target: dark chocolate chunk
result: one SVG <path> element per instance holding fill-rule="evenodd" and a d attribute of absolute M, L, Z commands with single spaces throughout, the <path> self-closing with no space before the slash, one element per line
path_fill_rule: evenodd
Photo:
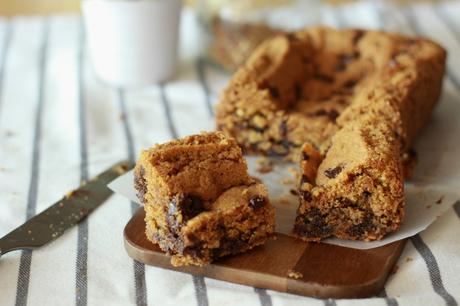
<path fill-rule="evenodd" d="M 335 110 L 333 109 L 328 112 L 328 116 L 331 120 L 331 121 L 335 122 L 338 116 L 341 115 Z"/>
<path fill-rule="evenodd" d="M 326 176 L 327 177 L 332 179 L 336 177 L 343 170 L 343 166 L 341 165 L 339 165 L 333 168 L 330 168 L 325 170 L 324 173 Z"/>
<path fill-rule="evenodd" d="M 302 199 L 307 202 L 310 202 L 312 200 L 312 196 L 310 192 L 309 191 L 301 190 L 300 190 L 300 194 Z"/>
<path fill-rule="evenodd" d="M 259 196 L 252 197 L 249 201 L 249 205 L 253 208 L 251 209 L 257 210 L 266 205 L 267 201 L 267 200 L 265 197 L 261 196 L 257 195 Z"/>
<path fill-rule="evenodd" d="M 352 42 L 353 42 L 354 46 L 355 45 L 361 40 L 365 33 L 363 30 L 355 30 L 355 31 Z"/>
<path fill-rule="evenodd" d="M 168 224 L 172 229 L 173 233 L 175 228 L 179 228 L 188 221 L 205 210 L 204 204 L 201 198 L 191 195 L 182 195 L 175 196 L 170 202 L 168 209 Z M 182 222 L 179 224 L 177 221 L 177 216 L 179 213 L 182 217 Z"/>
<path fill-rule="evenodd" d="M 145 174 L 145 170 L 143 167 L 139 167 L 137 171 L 134 172 L 134 186 L 137 191 L 137 196 L 140 201 L 144 204 L 145 202 L 145 195 L 147 192 L 147 184 L 144 176 Z"/>
<path fill-rule="evenodd" d="M 370 212 L 366 213 L 361 223 L 348 227 L 346 231 L 350 236 L 357 238 L 359 238 L 364 235 L 368 232 L 374 230 L 375 226 L 373 222 L 373 216 L 375 216 L 371 213 Z"/>
<path fill-rule="evenodd" d="M 314 75 L 314 78 L 320 81 L 327 83 L 332 83 L 334 82 L 334 78 L 330 76 L 318 73 Z"/>
<path fill-rule="evenodd" d="M 280 94 L 278 88 L 271 86 L 268 87 L 268 88 L 271 96 L 276 99 L 279 99 L 280 98 Z"/>
<path fill-rule="evenodd" d="M 357 203 L 347 198 L 343 197 L 339 197 L 337 200 L 340 204 L 340 206 L 344 208 L 348 208 L 352 207 L 353 208 L 357 207 Z"/>
<path fill-rule="evenodd" d="M 255 125 L 252 125 L 251 128 L 252 129 L 257 132 L 262 133 L 268 129 L 268 126 L 264 127 L 260 127 Z"/>
<path fill-rule="evenodd" d="M 324 109 L 320 109 L 318 110 L 311 115 L 316 116 L 328 116 L 331 121 L 335 122 L 337 117 L 340 115 L 335 109 L 332 109 L 328 111 Z"/>
<path fill-rule="evenodd" d="M 214 249 L 212 250 L 213 254 L 213 258 L 218 258 L 224 255 L 230 254 L 234 254 L 239 253 L 248 249 L 249 243 L 247 239 L 244 239 L 240 234 L 239 236 L 232 238 L 226 237 L 228 236 L 223 236 L 219 244 L 219 248 Z"/>
<path fill-rule="evenodd" d="M 324 116 L 328 115 L 328 112 L 324 109 L 320 109 L 313 113 L 314 116 Z"/>
<path fill-rule="evenodd" d="M 365 199 L 367 199 L 371 197 L 372 193 L 366 190 L 367 191 L 365 191 L 362 193 Z"/>
<path fill-rule="evenodd" d="M 354 87 L 357 83 L 357 80 L 349 80 L 344 83 L 344 87 L 349 89 L 350 88 Z"/>
<path fill-rule="evenodd" d="M 338 57 L 338 61 L 335 66 L 335 70 L 339 72 L 345 70 L 350 62 L 359 58 L 360 57 L 360 53 L 357 51 L 355 51 L 355 52 L 343 54 L 340 54 Z"/>
<path fill-rule="evenodd" d="M 304 175 L 302 175 L 300 183 L 301 185 L 305 183 L 308 183 L 308 178 Z"/>
<path fill-rule="evenodd" d="M 195 196 L 189 195 L 185 195 L 181 200 L 180 204 L 179 204 L 182 211 L 183 218 L 186 219 L 183 221 L 186 221 L 194 217 L 205 210 L 204 204 L 201 198 Z"/>
<path fill-rule="evenodd" d="M 318 208 L 311 208 L 306 214 L 297 216 L 295 223 L 294 231 L 301 236 L 312 238 L 324 238 L 330 236 L 332 233 L 333 229 L 327 222 L 325 216 L 323 216 Z"/>
<path fill-rule="evenodd" d="M 302 160 L 305 160 L 306 161 L 310 159 L 310 157 L 306 152 L 302 152 Z"/>
<path fill-rule="evenodd" d="M 302 90 L 302 86 L 298 83 L 297 82 L 294 86 L 295 97 L 296 101 L 300 100 L 301 99 L 303 95 Z"/>

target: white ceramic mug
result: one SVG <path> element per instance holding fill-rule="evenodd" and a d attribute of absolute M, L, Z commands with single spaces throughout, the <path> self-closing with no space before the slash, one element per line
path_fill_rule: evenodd
<path fill-rule="evenodd" d="M 179 22 L 182 4 L 182 0 L 140 0 L 136 1 L 118 0 L 82 0 L 82 7 L 85 26 L 91 59 L 96 72 L 103 81 L 116 86 L 127 87 L 147 85 L 161 82 L 170 79 L 176 71 L 178 42 Z"/>

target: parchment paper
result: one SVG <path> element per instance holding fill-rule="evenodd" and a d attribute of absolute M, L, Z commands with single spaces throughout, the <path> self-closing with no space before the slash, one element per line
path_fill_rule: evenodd
<path fill-rule="evenodd" d="M 460 113 L 460 104 L 450 97 L 446 97 L 436 110 L 431 121 L 422 133 L 415 145 L 418 156 L 418 163 L 413 179 L 405 185 L 406 207 L 406 215 L 405 220 L 399 231 L 389 235 L 383 240 L 370 242 L 342 240 L 334 238 L 323 242 L 358 249 L 368 249 L 377 247 L 415 235 L 425 229 L 452 206 L 460 197 L 460 136 L 460 123 L 457 118 Z M 247 160 L 250 174 L 261 179 L 268 186 L 271 203 L 276 207 L 276 231 L 290 236 L 298 203 L 298 198 L 289 191 L 296 188 L 297 180 L 292 172 L 298 167 L 294 164 L 284 163 L 274 159 L 274 170 L 265 174 L 258 173 L 257 157 L 248 156 Z M 133 173 L 129 172 L 111 183 L 109 188 L 135 202 L 138 202 L 133 185 Z"/>

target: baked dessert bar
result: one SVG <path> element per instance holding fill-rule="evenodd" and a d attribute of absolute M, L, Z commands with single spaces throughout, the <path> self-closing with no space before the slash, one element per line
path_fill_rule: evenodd
<path fill-rule="evenodd" d="M 223 256 L 243 252 L 263 243 L 274 229 L 274 208 L 270 205 L 266 187 L 248 176 L 246 163 L 235 140 L 226 137 L 221 131 L 190 136 L 155 146 L 148 150 L 143 151 L 135 168 L 135 187 L 146 212 L 146 233 L 149 240 L 158 244 L 160 248 L 172 256 L 172 264 L 177 266 L 190 264 L 203 265 Z"/>
<path fill-rule="evenodd" d="M 429 117 L 440 93 L 445 55 L 444 50 L 430 41 L 422 38 L 411 38 L 377 31 L 345 30 L 341 31 L 323 27 L 319 27 L 287 35 L 280 35 L 261 44 L 250 57 L 244 66 L 239 69 L 221 95 L 217 108 L 217 128 L 234 137 L 246 152 L 269 155 L 286 156 L 289 160 L 298 161 L 302 145 L 307 142 L 314 145 L 323 155 L 329 147 L 331 138 L 341 127 L 345 121 L 340 114 L 350 107 L 347 118 L 352 118 L 357 114 L 375 108 L 364 96 L 377 84 L 381 84 L 379 95 L 385 93 L 392 102 L 396 98 L 398 105 L 393 105 L 394 109 L 401 112 L 401 122 L 398 132 L 404 145 L 401 153 L 406 155 L 415 136 Z M 404 100 L 391 95 L 395 83 L 399 83 L 399 95 L 404 95 Z"/>
<path fill-rule="evenodd" d="M 386 234 L 398 229 L 404 217 L 404 199 L 402 167 L 399 158 L 399 143 L 393 132 L 392 127 L 378 117 L 374 116 L 367 116 L 347 125 L 332 137 L 332 144 L 322 162 L 319 153 L 310 148 L 308 144 L 303 147 L 301 164 L 303 175 L 299 190 L 300 198 L 300 204 L 295 224 L 294 231 L 305 240 L 318 241 L 332 235 L 346 239 L 373 240 L 383 238 Z M 315 168 L 318 173 L 312 174 Z"/>
<path fill-rule="evenodd" d="M 404 216 L 403 181 L 411 172 L 414 162 L 411 146 L 416 136 L 428 120 L 440 95 L 446 55 L 442 48 L 429 40 L 373 31 L 351 30 L 339 31 L 321 27 L 277 37 L 263 43 L 235 75 L 221 97 L 217 110 L 217 128 L 234 137 L 247 152 L 284 156 L 292 161 L 300 160 L 303 175 L 300 187 L 300 202 L 294 230 L 303 240 L 316 241 L 332 236 L 349 239 L 372 240 L 379 239 L 399 228 Z"/>

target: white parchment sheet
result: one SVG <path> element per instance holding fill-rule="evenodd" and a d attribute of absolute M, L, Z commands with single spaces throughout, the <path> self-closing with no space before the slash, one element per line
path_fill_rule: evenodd
<path fill-rule="evenodd" d="M 343 240 L 334 238 L 325 240 L 326 243 L 361 249 L 368 249 L 378 247 L 405 238 L 413 236 L 426 228 L 453 205 L 460 197 L 460 121 L 457 117 L 460 113 L 460 103 L 455 101 L 452 97 L 445 97 L 435 111 L 432 119 L 419 138 L 415 146 L 418 156 L 418 162 L 414 177 L 410 182 L 406 183 L 406 215 L 405 220 L 400 230 L 379 241 L 368 242 Z M 261 179 L 268 186 L 271 202 L 276 208 L 276 231 L 285 234 L 291 234 L 298 202 L 298 198 L 290 193 L 290 189 L 295 189 L 297 181 L 292 172 L 296 165 L 283 163 L 276 161 L 273 171 L 263 174 L 257 172 L 257 157 L 247 157 L 250 174 Z M 133 173 L 129 172 L 108 185 L 111 189 L 133 201 L 138 202 L 133 185 Z"/>

